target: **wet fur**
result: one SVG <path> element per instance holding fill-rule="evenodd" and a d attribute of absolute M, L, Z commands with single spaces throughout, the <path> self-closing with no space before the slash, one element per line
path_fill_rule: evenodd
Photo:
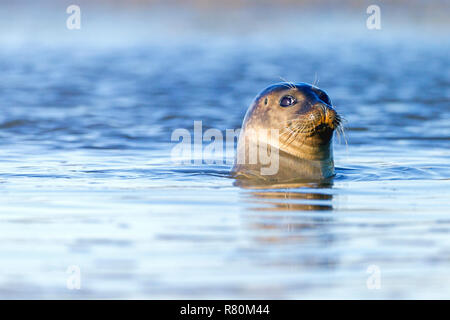
<path fill-rule="evenodd" d="M 331 100 L 323 90 L 309 84 L 282 82 L 270 86 L 265 89 L 256 97 L 245 115 L 238 143 L 238 151 L 248 155 L 248 143 L 244 143 L 245 139 L 250 139 L 248 132 L 260 129 L 279 129 L 279 169 L 276 174 L 269 176 L 262 176 L 259 172 L 263 165 L 259 163 L 254 164 L 240 163 L 236 160 L 232 172 L 235 177 L 282 181 L 297 179 L 327 179 L 334 175 L 334 168 L 332 146 L 333 131 L 343 132 L 341 116 L 337 114 L 332 105 Z M 291 95 L 298 101 L 294 106 L 284 107 L 280 106 L 280 99 L 287 95 Z M 273 146 L 278 144 L 268 141 L 268 144 Z"/>

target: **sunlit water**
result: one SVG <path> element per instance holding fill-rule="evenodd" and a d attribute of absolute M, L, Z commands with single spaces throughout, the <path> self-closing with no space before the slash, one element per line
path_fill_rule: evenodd
<path fill-rule="evenodd" d="M 379 37 L 367 32 L 358 37 L 295 36 L 295 29 L 283 35 L 222 37 L 207 35 L 166 42 L 161 40 L 120 46 L 16 45 L 0 49 L 0 147 L 0 298 L 448 298 L 450 293 L 450 140 L 449 43 L 441 39 L 416 39 L 382 30 Z M 266 86 L 281 79 L 315 83 L 329 93 L 338 111 L 346 118 L 346 139 L 335 143 L 336 176 L 331 185 L 264 189 L 241 189 L 228 176 L 231 164 L 178 165 L 171 160 L 171 134 L 176 127 L 192 130 L 194 120 L 202 121 L 204 128 L 237 129 L 252 98 Z M 81 290 L 71 290 L 67 287 L 69 265 L 81 269 Z M 371 289 L 368 269 L 370 265 L 380 272 L 380 289 Z"/>

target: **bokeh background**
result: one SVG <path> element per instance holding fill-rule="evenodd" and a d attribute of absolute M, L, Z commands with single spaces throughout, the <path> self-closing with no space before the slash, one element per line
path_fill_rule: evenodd
<path fill-rule="evenodd" d="M 448 298 L 450 285 L 450 221 L 449 216 L 450 178 L 449 1 L 195 1 L 0 1 L 0 297 L 5 299 L 26 298 L 340 298 Z M 332 185 L 304 185 L 256 190 L 238 188 L 228 176 L 230 164 L 178 165 L 171 160 L 171 133 L 178 128 L 192 129 L 194 121 L 202 121 L 203 128 L 238 129 L 248 105 L 259 90 L 282 79 L 316 84 L 330 95 L 337 109 L 346 119 L 346 139 L 336 139 L 335 152 L 336 176 Z M 81 30 L 66 29 L 66 8 L 73 3 L 81 7 Z M 381 8 L 381 30 L 368 30 L 366 8 L 373 3 Z M 73 291 L 66 283 L 73 277 L 71 265 L 80 269 L 81 288 Z M 380 288 L 366 284 L 373 272 L 379 270 Z"/>

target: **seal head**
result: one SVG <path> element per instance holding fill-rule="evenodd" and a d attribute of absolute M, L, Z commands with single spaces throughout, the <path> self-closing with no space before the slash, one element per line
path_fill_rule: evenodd
<path fill-rule="evenodd" d="M 331 99 L 326 92 L 319 88 L 305 83 L 294 83 L 283 82 L 269 86 L 257 95 L 247 112 L 244 119 L 239 138 L 236 158 L 232 172 L 235 177 L 257 177 L 265 180 L 318 179 L 325 179 L 334 175 L 334 169 L 332 149 L 333 132 L 341 126 L 341 118 L 333 107 Z M 262 172 L 269 164 L 267 160 L 268 155 L 274 156 L 272 160 L 276 162 L 277 170 L 267 170 Z"/>

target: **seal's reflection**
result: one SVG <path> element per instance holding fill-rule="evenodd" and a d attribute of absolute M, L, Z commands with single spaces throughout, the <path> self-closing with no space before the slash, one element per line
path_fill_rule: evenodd
<path fill-rule="evenodd" d="M 235 183 L 248 192 L 244 193 L 245 201 L 251 205 L 247 208 L 251 213 L 245 215 L 247 221 L 246 225 L 250 230 L 252 234 L 256 234 L 256 241 L 270 242 L 305 241 L 308 235 L 318 239 L 325 239 L 330 240 L 330 237 L 320 231 L 326 223 L 332 220 L 331 214 L 324 216 L 322 213 L 333 210 L 332 200 L 333 196 L 331 192 L 332 182 L 328 181 L 319 183 L 315 182 L 300 182 L 285 184 L 270 185 L 252 184 L 247 183 L 242 185 L 242 181 Z M 312 214 L 304 215 L 303 212 L 309 212 Z"/>
<path fill-rule="evenodd" d="M 249 257 L 255 264 L 267 267 L 271 266 L 278 268 L 282 267 L 287 272 L 294 270 L 315 270 L 319 268 L 328 270 L 333 269 L 339 264 L 339 257 L 335 253 L 331 254 L 328 248 L 332 247 L 336 237 L 334 231 L 334 219 L 332 214 L 333 206 L 332 182 L 313 183 L 307 182 L 272 185 L 250 185 L 248 180 L 246 186 L 240 185 L 244 190 L 245 201 L 249 204 L 248 211 L 241 216 L 245 232 L 248 236 L 249 244 L 247 253 Z"/>
<path fill-rule="evenodd" d="M 314 211 L 318 210 L 323 211 L 334 209 L 329 201 L 333 199 L 331 194 L 327 194 L 308 192 L 276 191 L 267 191 L 265 192 L 251 192 L 250 195 L 269 206 L 253 208 L 251 210 L 260 211 Z M 325 200 L 328 202 L 320 203 L 321 200 Z M 315 203 L 308 203 L 310 199 Z M 296 199 L 301 202 L 297 204 Z M 304 204 L 302 200 L 306 200 Z M 318 200 L 317 203 L 313 200 Z"/>

